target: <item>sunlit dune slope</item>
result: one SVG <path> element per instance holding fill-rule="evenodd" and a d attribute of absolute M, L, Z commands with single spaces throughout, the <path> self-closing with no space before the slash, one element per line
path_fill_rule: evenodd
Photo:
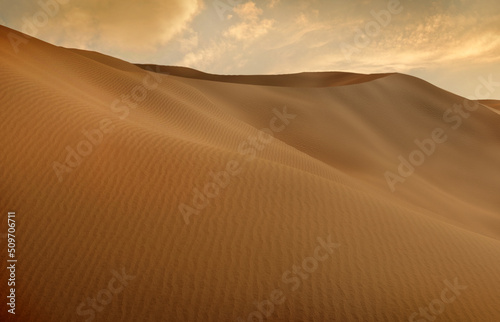
<path fill-rule="evenodd" d="M 15 319 L 2 308 L 0 316 L 5 321 L 250 321 L 265 317 L 267 321 L 403 321 L 424 319 L 421 307 L 438 321 L 498 321 L 500 317 L 500 209 L 498 167 L 500 160 L 500 116 L 484 106 L 463 99 L 416 78 L 400 74 L 366 75 L 335 73 L 312 73 L 272 76 L 218 76 L 179 67 L 137 66 L 102 54 L 64 49 L 31 38 L 14 52 L 7 35 L 22 35 L 0 26 L 0 145 L 3 151 L 0 167 L 0 205 L 3 212 L 17 211 L 17 310 Z M 5 268 L 1 273 L 1 295 L 6 297 L 7 274 Z M 122 281 L 115 276 L 124 270 L 130 278 Z M 95 309 L 88 299 L 100 302 Z M 8 221 L 2 216 L 3 231 Z"/>
<path fill-rule="evenodd" d="M 490 107 L 498 111 L 500 111 L 500 101 L 498 100 L 482 100 L 479 102 Z"/>

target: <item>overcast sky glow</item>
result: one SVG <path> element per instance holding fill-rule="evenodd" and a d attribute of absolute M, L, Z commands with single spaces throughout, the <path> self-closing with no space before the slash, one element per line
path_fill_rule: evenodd
<path fill-rule="evenodd" d="M 399 72 L 418 76 L 434 84 L 463 96 L 472 96 L 481 76 L 486 78 L 492 73 L 494 81 L 500 81 L 500 3 L 496 0 L 446 0 L 442 1 L 420 0 L 252 0 L 151 0 L 147 1 L 125 0 L 0 0 L 0 23 L 57 45 L 97 51 L 137 63 L 153 63 L 165 65 L 181 65 L 217 74 L 270 74 L 309 71 L 348 71 L 365 73 L 384 72 Z M 490 97 L 500 99 L 500 88 Z"/>

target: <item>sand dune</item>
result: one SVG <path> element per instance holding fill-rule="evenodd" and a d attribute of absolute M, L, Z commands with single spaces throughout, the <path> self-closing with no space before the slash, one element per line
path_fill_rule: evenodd
<path fill-rule="evenodd" d="M 132 64 L 97 53 L 60 48 L 33 38 L 14 53 L 6 35 L 16 32 L 0 26 L 0 144 L 2 148 L 0 202 L 3 213 L 16 210 L 18 220 L 16 237 L 18 259 L 16 320 L 2 308 L 2 321 L 253 321 L 369 321 L 425 321 L 424 313 L 438 321 L 500 321 L 500 272 L 500 182 L 496 174 L 500 163 L 500 116 L 484 106 L 470 102 L 419 79 L 401 74 L 366 75 L 342 73 L 310 73 L 270 76 L 224 76 L 207 74 L 187 68 Z M 1 293 L 5 297 L 8 274 L 3 269 Z M 480 102 L 496 109 L 499 102 Z M 6 230 L 6 216 L 2 216 L 2 230 Z M 412 157 L 423 164 L 411 166 Z"/>
<path fill-rule="evenodd" d="M 172 66 L 165 66 L 136 64 L 140 67 L 149 70 L 154 69 L 162 73 L 180 77 L 231 83 L 256 85 L 290 87 L 327 87 L 348 85 L 366 82 L 386 76 L 390 74 L 368 74 L 370 75 L 341 72 L 307 72 L 295 74 L 277 75 L 217 75 L 205 73 L 192 69 L 184 67 Z"/>
<path fill-rule="evenodd" d="M 480 100 L 479 102 L 495 110 L 496 111 L 500 112 L 500 101 L 498 100 Z"/>

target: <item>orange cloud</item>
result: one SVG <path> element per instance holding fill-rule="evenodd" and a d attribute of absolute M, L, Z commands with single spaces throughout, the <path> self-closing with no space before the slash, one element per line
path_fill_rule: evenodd
<path fill-rule="evenodd" d="M 66 4 L 61 4 L 56 12 L 42 28 L 38 28 L 36 36 L 64 46 L 83 48 L 125 50 L 133 52 L 141 52 L 153 50 L 158 46 L 163 45 L 184 29 L 195 15 L 200 11 L 202 4 L 201 0 L 155 0 L 143 1 L 138 6 L 135 0 L 110 0 L 106 1 L 90 0 L 72 0 Z M 28 20 L 31 14 L 27 14 Z M 37 8 L 42 12 L 42 8 Z"/>
<path fill-rule="evenodd" d="M 260 17 L 263 13 L 262 9 L 258 8 L 254 2 L 251 1 L 244 4 L 237 6 L 233 10 L 243 21 L 229 28 L 224 34 L 224 36 L 240 40 L 253 40 L 267 33 L 273 26 L 275 20 L 267 19 L 261 19 Z"/>

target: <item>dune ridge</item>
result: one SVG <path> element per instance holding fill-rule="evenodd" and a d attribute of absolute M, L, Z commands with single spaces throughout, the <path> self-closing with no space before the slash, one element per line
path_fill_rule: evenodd
<path fill-rule="evenodd" d="M 17 250 L 19 259 L 16 318 L 23 321 L 84 321 L 92 316 L 94 321 L 244 321 L 259 314 L 258 304 L 269 299 L 278 288 L 284 301 L 274 305 L 266 321 L 406 321 L 423 307 L 438 321 L 497 321 L 500 317 L 500 251 L 500 183 L 495 175 L 500 161 L 500 115 L 480 104 L 466 117 L 445 121 L 442 116 L 456 104 L 464 105 L 464 99 L 414 77 L 401 74 L 363 75 L 339 72 L 268 76 L 232 76 L 212 75 L 181 67 L 132 64 L 103 54 L 57 47 L 33 38 L 14 53 L 6 35 L 17 32 L 0 26 L 0 143 L 3 153 L 0 170 L 0 206 L 18 214 Z M 428 140 L 436 128 L 442 129 L 447 142 L 435 143 L 435 149 L 392 193 L 384 175 L 388 170 L 398 174 L 399 156 L 407 159 L 416 148 L 415 140 Z M 179 206 L 195 207 L 193 197 L 228 167 L 233 169 L 214 197 L 186 221 Z M 102 310 L 92 310 L 85 300 L 97 296 L 123 268 L 132 277 Z M 328 256 L 307 273 L 303 263 L 314 256 L 316 247 L 328 238 L 339 246 L 329 252 L 326 248 L 319 254 Z M 449 292 L 455 298 L 436 312 L 428 306 L 456 281 L 465 288 Z M 270 129 L 274 139 L 263 145 L 261 129 Z M 15 320 L 2 309 L 0 316 L 5 321 Z M 2 285 L 6 285 L 7 271 L 1 270 Z M 292 272 L 294 265 L 302 266 L 301 274 Z M 480 102 L 494 108 L 499 102 Z"/>
<path fill-rule="evenodd" d="M 170 75 L 178 76 L 186 78 L 198 79 L 222 82 L 253 85 L 289 87 L 326 87 L 350 85 L 366 82 L 384 77 L 391 74 L 361 74 L 342 72 L 306 72 L 293 74 L 275 75 L 221 75 L 209 74 L 185 67 L 175 66 L 162 66 L 147 64 L 136 64 L 136 66 L 145 69 L 158 69 L 158 72 Z"/>

